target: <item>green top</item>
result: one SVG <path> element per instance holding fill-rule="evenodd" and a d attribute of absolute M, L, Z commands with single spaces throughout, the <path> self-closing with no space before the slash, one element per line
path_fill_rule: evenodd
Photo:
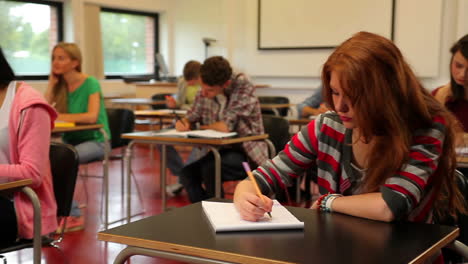
<path fill-rule="evenodd" d="M 192 105 L 195 99 L 195 97 L 197 93 L 200 88 L 200 86 L 198 85 L 188 85 L 186 89 L 186 102 L 188 105 Z"/>
<path fill-rule="evenodd" d="M 100 85 L 98 80 L 91 76 L 87 77 L 83 84 L 74 91 L 68 94 L 67 101 L 68 99 L 68 113 L 83 113 L 88 111 L 88 104 L 89 96 L 95 93 L 99 93 L 100 97 L 100 104 L 98 117 L 97 124 L 102 124 L 105 131 L 110 140 L 111 136 L 108 121 L 107 114 L 105 109 L 103 97 Z M 87 130 L 85 131 L 81 131 L 64 133 L 63 140 L 68 143 L 75 145 L 88 141 L 104 142 L 104 137 L 102 133 L 98 130 Z"/>

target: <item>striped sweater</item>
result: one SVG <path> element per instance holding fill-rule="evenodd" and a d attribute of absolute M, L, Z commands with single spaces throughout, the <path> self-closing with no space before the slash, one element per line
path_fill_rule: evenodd
<path fill-rule="evenodd" d="M 361 175 L 352 165 L 352 130 L 346 129 L 336 113 L 332 112 L 327 112 L 311 122 L 293 137 L 279 154 L 256 169 L 254 174 L 264 194 L 271 195 L 291 184 L 294 180 L 316 164 L 317 168 L 318 183 L 321 193 L 340 193 L 346 196 L 361 193 L 359 186 L 362 178 L 366 175 Z M 383 198 L 393 212 L 395 219 L 418 222 L 432 222 L 432 208 L 434 197 L 431 186 L 427 184 L 430 177 L 435 172 L 442 149 L 445 130 L 444 120 L 440 118 L 434 118 L 431 128 L 416 130 L 414 133 L 408 162 L 386 180 L 385 184 L 380 188 Z"/>

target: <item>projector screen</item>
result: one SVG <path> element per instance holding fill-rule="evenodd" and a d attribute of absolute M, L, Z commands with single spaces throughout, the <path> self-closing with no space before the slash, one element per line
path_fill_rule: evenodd
<path fill-rule="evenodd" d="M 389 38 L 393 38 L 394 0 L 287 0 L 258 0 L 258 49 L 313 49 L 334 48 L 357 31 L 367 31 L 379 34 Z"/>

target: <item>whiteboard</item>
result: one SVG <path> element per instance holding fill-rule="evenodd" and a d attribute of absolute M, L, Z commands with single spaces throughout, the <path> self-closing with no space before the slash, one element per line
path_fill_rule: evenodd
<path fill-rule="evenodd" d="M 394 0 L 287 0 L 258 0 L 258 49 L 309 49 L 332 48 L 338 46 L 342 41 L 358 31 L 369 31 L 393 39 Z"/>

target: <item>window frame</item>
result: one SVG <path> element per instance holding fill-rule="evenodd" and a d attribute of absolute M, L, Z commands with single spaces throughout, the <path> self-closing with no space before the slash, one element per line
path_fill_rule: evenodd
<path fill-rule="evenodd" d="M 159 13 L 153 13 L 138 11 L 122 9 L 108 8 L 101 8 L 101 12 L 110 12 L 124 14 L 134 15 L 138 15 L 152 17 L 154 20 L 154 50 L 153 57 L 159 52 Z M 137 74 L 115 75 L 110 75 L 106 73 L 104 68 L 104 73 L 105 79 L 111 80 L 114 79 L 124 79 L 124 77 L 137 77 L 143 79 L 150 79 L 154 78 L 160 74 L 156 73 L 155 64 L 153 67 L 153 72 L 149 74 Z M 103 55 L 103 63 L 105 69 L 105 60 Z"/>
<path fill-rule="evenodd" d="M 13 2 L 27 3 L 36 4 L 40 4 L 52 6 L 56 8 L 57 10 L 57 41 L 59 42 L 63 41 L 64 32 L 63 19 L 64 18 L 63 13 L 63 4 L 64 3 L 60 2 L 45 0 L 6 0 L 4 1 Z M 15 71 L 16 80 L 48 80 L 49 76 L 49 74 L 45 75 L 17 75 Z"/>

